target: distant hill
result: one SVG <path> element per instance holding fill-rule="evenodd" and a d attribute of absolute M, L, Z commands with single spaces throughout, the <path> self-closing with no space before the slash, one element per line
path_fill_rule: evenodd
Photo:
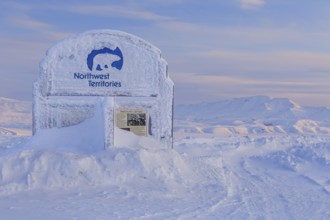
<path fill-rule="evenodd" d="M 245 135 L 249 134 L 272 133 L 288 133 L 311 134 L 330 134 L 330 109 L 325 107 L 304 107 L 286 98 L 273 98 L 265 96 L 255 96 L 253 97 L 237 98 L 218 102 L 197 104 L 181 105 L 176 106 L 174 115 L 176 123 L 175 128 L 175 133 L 183 135 L 185 133 L 194 134 L 225 135 L 240 134 Z"/>
<path fill-rule="evenodd" d="M 32 106 L 31 102 L 17 100 L 5 98 L 0 97 L 0 128 L 27 128 L 31 128 L 32 120 Z M 2 132 L 6 130 L 2 129 Z"/>
<path fill-rule="evenodd" d="M 195 136 L 213 136 L 236 135 L 263 134 L 273 133 L 284 134 L 315 134 L 319 135 L 326 134 L 330 134 L 330 109 L 325 107 L 304 107 L 286 98 L 273 98 L 265 96 L 255 96 L 251 97 L 237 98 L 218 102 L 181 105 L 175 106 L 174 113 L 174 131 L 176 137 Z M 21 129 L 31 129 L 32 119 L 32 103 L 30 102 L 16 100 L 0 97 L 0 133 L 5 134 L 11 134 L 14 128 Z"/>

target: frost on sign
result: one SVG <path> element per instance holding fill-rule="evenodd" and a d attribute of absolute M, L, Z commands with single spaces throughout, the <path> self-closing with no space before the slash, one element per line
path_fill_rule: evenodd
<path fill-rule="evenodd" d="M 167 73 L 167 63 L 162 57 L 159 49 L 147 42 L 135 36 L 123 32 L 110 30 L 95 30 L 60 41 L 48 50 L 46 55 L 40 65 L 40 74 L 34 85 L 33 132 L 35 133 L 42 129 L 67 127 L 82 123 L 87 119 L 100 121 L 100 126 L 104 127 L 104 142 L 106 147 L 112 147 L 116 137 L 115 126 L 138 135 L 151 136 L 170 146 L 172 145 L 172 118 L 173 96 L 173 84 Z"/>

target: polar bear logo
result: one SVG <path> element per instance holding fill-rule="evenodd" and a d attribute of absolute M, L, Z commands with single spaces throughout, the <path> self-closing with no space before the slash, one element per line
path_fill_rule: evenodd
<path fill-rule="evenodd" d="M 98 50 L 93 50 L 88 54 L 87 59 L 87 65 L 89 69 L 89 70 L 93 71 L 94 70 L 99 71 L 103 71 L 108 69 L 115 68 L 118 70 L 121 70 L 123 65 L 123 56 L 121 50 L 117 47 L 113 50 L 109 48 L 106 47 Z"/>

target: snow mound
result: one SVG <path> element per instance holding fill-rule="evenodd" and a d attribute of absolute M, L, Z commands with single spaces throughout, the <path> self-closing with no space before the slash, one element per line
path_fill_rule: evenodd
<path fill-rule="evenodd" d="M 115 130 L 117 136 L 116 147 L 104 151 L 103 136 L 98 129 L 101 115 L 96 115 L 75 126 L 58 129 L 39 130 L 34 137 L 26 137 L 4 134 L 0 136 L 0 208 L 1 216 L 6 219 L 182 219 L 329 219 L 330 183 L 330 136 L 325 133 L 320 135 L 319 125 L 328 122 L 299 118 L 291 128 L 301 132 L 289 134 L 285 131 L 275 131 L 276 127 L 269 126 L 267 133 L 260 133 L 260 120 L 247 125 L 243 116 L 237 118 L 239 112 L 230 122 L 233 126 L 210 124 L 213 120 L 197 121 L 181 120 L 182 127 L 176 127 L 176 133 L 184 132 L 199 133 L 201 137 L 191 136 L 175 139 L 174 149 L 168 149 L 159 142 L 147 137 L 139 137 L 120 129 Z M 311 110 L 292 104 L 286 100 L 281 100 L 282 107 L 262 104 L 266 108 L 291 109 L 293 113 L 298 110 L 310 114 Z M 230 133 L 243 133 L 247 135 L 230 135 L 218 138 L 215 134 Z M 300 134 L 308 128 L 315 129 L 316 134 Z M 328 113 L 323 108 L 323 116 Z"/>
<path fill-rule="evenodd" d="M 189 172 L 185 173 L 185 163 L 178 153 L 170 150 L 161 143 L 154 139 L 146 137 L 137 136 L 132 133 L 120 129 L 116 129 L 116 147 L 109 150 L 104 150 L 104 138 L 100 126 L 95 118 L 102 117 L 100 114 L 93 117 L 78 125 L 59 129 L 55 128 L 44 130 L 40 130 L 35 136 L 27 138 L 15 147 L 7 147 L 0 151 L 0 195 L 8 195 L 28 190 L 45 190 L 83 188 L 93 186 L 97 187 L 104 186 L 111 186 L 130 185 L 134 188 L 137 181 L 141 187 L 149 188 L 158 187 L 171 191 L 177 188 L 182 188 L 182 185 L 191 181 Z M 180 167 L 180 170 L 175 170 L 176 166 Z"/>
<path fill-rule="evenodd" d="M 215 219 L 241 218 L 254 219 L 265 218 L 276 219 L 329 218 L 330 214 L 328 207 L 330 196 L 330 138 L 295 136 L 285 136 L 261 137 L 191 138 L 176 140 L 174 150 L 164 149 L 150 139 L 139 140 L 137 145 L 124 146 L 105 151 L 100 149 L 84 149 L 89 144 L 79 144 L 83 149 L 77 149 L 74 142 L 66 148 L 47 148 L 52 143 L 43 142 L 44 145 L 36 146 L 42 142 L 31 139 L 16 147 L 0 151 L 0 209 L 4 215 L 10 213 L 10 209 L 1 209 L 1 198 L 20 198 L 24 201 L 33 201 L 36 207 L 32 207 L 38 213 L 39 207 L 45 207 L 48 213 L 54 208 L 66 210 L 59 217 L 68 217 L 68 210 L 65 206 L 79 210 L 86 208 L 90 211 L 77 211 L 75 215 L 81 219 L 89 219 L 92 212 L 98 219 L 119 218 L 142 218 L 147 216 L 151 219 Z M 33 195 L 45 195 L 51 205 L 42 204 L 45 200 L 38 197 L 30 197 Z M 58 130 L 48 132 L 56 136 Z M 36 219 L 35 215 L 30 214 L 32 219 Z M 31 207 L 28 202 L 25 206 Z"/>

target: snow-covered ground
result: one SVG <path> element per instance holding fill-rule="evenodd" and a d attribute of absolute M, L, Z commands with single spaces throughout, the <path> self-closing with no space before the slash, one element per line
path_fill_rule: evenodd
<path fill-rule="evenodd" d="M 34 137 L 28 136 L 29 124 L 20 124 L 13 118 L 0 118 L 5 124 L 0 124 L 0 207 L 1 219 L 204 219 L 330 219 L 330 110 L 326 108 L 303 107 L 286 99 L 274 99 L 267 97 L 250 97 L 219 102 L 177 106 L 175 110 L 175 134 L 174 149 L 166 149 L 158 142 L 149 138 L 138 138 L 121 131 L 116 131 L 120 138 L 116 148 L 104 150 L 93 118 L 75 126 L 62 129 L 52 129 L 40 132 Z M 3 115 L 7 115 L 6 111 L 17 114 L 19 107 L 2 108 L 8 100 L 1 99 L 0 107 Z M 25 114 L 25 118 L 32 118 L 27 105 L 18 112 Z"/>

